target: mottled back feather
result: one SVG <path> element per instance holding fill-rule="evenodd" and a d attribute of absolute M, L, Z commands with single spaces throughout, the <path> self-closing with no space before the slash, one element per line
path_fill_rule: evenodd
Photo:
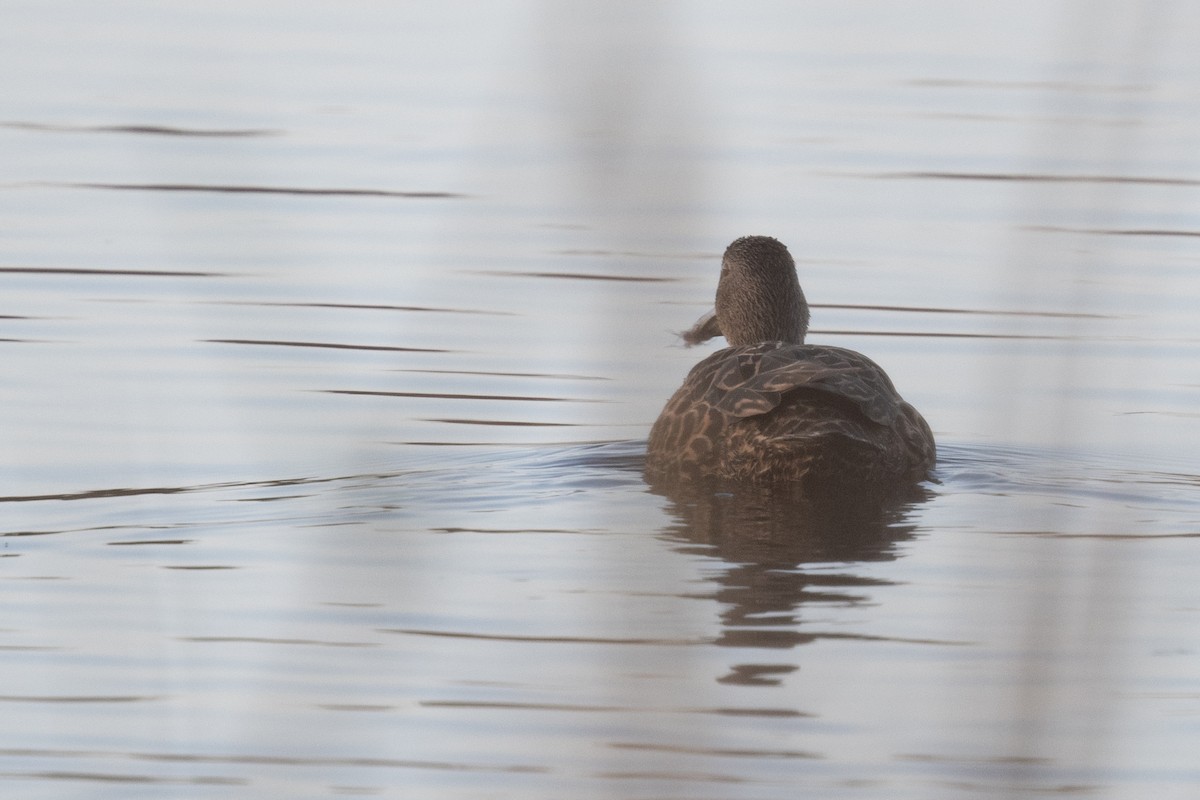
<path fill-rule="evenodd" d="M 849 402 L 869 419 L 881 425 L 894 425 L 900 399 L 891 382 L 881 368 L 865 356 L 847 349 L 815 345 L 795 345 L 773 342 L 729 350 L 737 351 L 722 358 L 703 401 L 732 416 L 746 417 L 768 413 L 778 407 L 785 393 L 802 388 L 841 398 Z"/>
<path fill-rule="evenodd" d="M 714 312 L 704 316 L 682 338 L 691 345 L 721 335 L 733 346 L 714 353 L 694 367 L 653 425 L 648 443 L 647 474 L 652 480 L 698 477 L 826 485 L 843 489 L 896 487 L 926 479 L 937 458 L 932 433 L 920 414 L 899 396 L 885 372 L 869 358 L 849 349 L 804 344 L 810 312 L 786 246 L 771 237 L 753 236 L 736 239 L 724 252 Z"/>
<path fill-rule="evenodd" d="M 838 481 L 866 484 L 914 482 L 926 478 L 935 460 L 933 438 L 921 416 L 899 396 L 885 372 L 867 357 L 845 348 L 768 342 L 718 351 L 696 365 L 664 409 L 650 434 L 647 469 L 651 475 L 716 476 L 731 478 L 776 481 Z"/>

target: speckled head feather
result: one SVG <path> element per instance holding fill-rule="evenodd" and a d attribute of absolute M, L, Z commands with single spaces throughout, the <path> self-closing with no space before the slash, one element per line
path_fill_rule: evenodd
<path fill-rule="evenodd" d="M 723 335 L 732 346 L 755 344 L 766 341 L 779 341 L 802 345 L 806 336 L 809 319 L 809 309 L 797 276 L 794 262 L 786 247 L 776 239 L 765 236 L 746 236 L 736 240 L 728 246 L 723 256 L 715 309 L 702 316 L 682 337 L 689 346 Z"/>
<path fill-rule="evenodd" d="M 716 295 L 716 314 L 721 331 L 731 346 L 751 345 L 766 341 L 780 341 L 796 344 L 804 343 L 809 319 L 809 309 L 799 283 L 793 259 L 785 246 L 774 238 L 763 236 L 748 236 L 737 239 L 727 247 L 722 260 L 721 273 Z"/>

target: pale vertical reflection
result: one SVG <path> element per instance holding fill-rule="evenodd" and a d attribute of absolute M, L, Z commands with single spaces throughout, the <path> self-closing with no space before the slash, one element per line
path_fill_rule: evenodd
<path fill-rule="evenodd" d="M 570 182 L 558 189 L 565 202 L 561 217 L 583 223 L 591 248 L 616 262 L 634 252 L 668 253 L 694 245 L 703 222 L 697 209 L 703 188 L 694 153 L 695 99 L 689 68 L 680 58 L 685 49 L 676 38 L 675 4 L 656 2 L 553 2 L 543 5 L 545 75 L 550 107 L 557 111 L 558 139 L 567 144 L 568 157 L 561 170 Z M 622 285 L 599 280 L 586 288 L 593 300 L 582 323 L 592 326 L 590 334 L 582 339 L 598 350 L 593 360 L 620 363 L 628 360 L 629 337 L 622 338 L 625 316 L 634 312 L 621 301 Z M 612 683 L 607 692 L 635 706 L 654 707 L 658 699 L 639 695 L 647 691 L 646 684 L 621 679 L 637 668 L 630 662 L 602 670 Z M 638 602 L 614 603 L 610 596 L 598 595 L 595 616 L 626 616 L 628 630 L 636 630 L 642 614 Z M 602 768 L 623 772 L 631 754 L 613 749 Z M 579 519 L 574 527 L 582 530 L 608 526 L 604 520 Z M 607 424 L 644 426 L 645 419 L 608 418 Z M 653 274 L 654 262 L 644 258 L 637 261 L 640 274 Z M 598 409 L 598 414 L 621 414 L 619 403 L 609 411 Z M 602 513 L 600 505 L 591 505 L 588 514 Z M 596 757 L 595 753 L 579 753 L 584 761 Z M 619 537 L 612 537 L 613 548 L 621 547 Z M 682 560 L 676 560 L 676 569 L 687 569 Z"/>
<path fill-rule="evenodd" d="M 545 75 L 549 103 L 562 127 L 557 135 L 573 149 L 574 168 L 565 168 L 573 183 L 563 188 L 568 200 L 593 227 L 597 243 L 626 248 L 655 242 L 659 234 L 652 226 L 682 225 L 672 231 L 679 235 L 702 223 L 695 214 L 702 189 L 693 156 L 697 99 L 693 72 L 683 58 L 686 52 L 674 3 L 546 2 L 542 16 Z"/>
<path fill-rule="evenodd" d="M 1048 757 L 1100 771 L 1119 760 L 1122 670 L 1128 662 L 1129 629 L 1136 612 L 1112 598 L 1137 596 L 1130 590 L 1143 580 L 1103 536 L 1137 533 L 1132 510 L 1113 516 L 1114 503 L 1039 506 L 1024 522 L 1029 531 L 1077 531 L 1096 535 L 1076 551 L 1085 558 L 1016 565 L 1015 574 L 1026 573 L 1025 587 L 1013 597 L 1012 612 L 1023 635 L 1021 671 L 995 701 L 1009 707 L 979 710 L 988 718 L 1011 719 L 1007 742 L 997 742 L 996 751 L 1029 758 Z M 1057 52 L 1045 53 L 1045 84 L 1060 89 L 1043 93 L 1031 123 L 1029 175 L 1134 177 L 1156 172 L 1145 157 L 1152 146 L 1150 98 L 1156 83 L 1156 59 L 1168 45 L 1170 16 L 1162 3 L 1109 3 L 1063 6 Z M 1009 295 L 1028 310 L 1050 304 L 1082 314 L 1104 311 L 1113 298 L 1100 276 L 1117 255 L 1118 238 L 1096 233 L 1130 227 L 1131 196 L 1137 188 L 1115 181 L 1025 182 L 1014 226 L 1057 228 L 1063 232 L 1055 236 L 1019 230 L 999 281 Z M 1005 399 L 1012 442 L 1040 440 L 1067 450 L 1101 444 L 1126 450 L 1137 449 L 1117 427 L 1121 421 L 1079 414 L 1078 394 L 1105 362 L 1097 356 L 1086 321 L 1078 318 L 1070 341 L 1051 359 L 1027 359 L 1014 373 L 997 374 L 992 385 L 980 388 Z M 1035 780 L 1036 761 L 1028 760 L 1013 773 L 1012 788 Z M 1063 709 L 1083 710 L 1084 718 L 1062 719 Z M 1065 213 L 1074 219 L 1045 217 Z"/>

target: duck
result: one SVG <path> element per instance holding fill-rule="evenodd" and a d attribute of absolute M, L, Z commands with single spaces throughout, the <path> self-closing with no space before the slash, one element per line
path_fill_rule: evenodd
<path fill-rule="evenodd" d="M 907 488 L 931 478 L 936 461 L 936 446 L 931 429 L 920 413 L 900 396 L 886 372 L 867 356 L 847 348 L 805 343 L 811 314 L 787 246 L 770 236 L 746 236 L 733 241 L 723 254 L 714 307 L 681 336 L 689 346 L 723 335 L 728 346 L 699 361 L 666 404 L 648 435 L 645 475 L 650 482 L 714 479 L 757 484 L 788 484 L 812 488 L 880 490 Z"/>

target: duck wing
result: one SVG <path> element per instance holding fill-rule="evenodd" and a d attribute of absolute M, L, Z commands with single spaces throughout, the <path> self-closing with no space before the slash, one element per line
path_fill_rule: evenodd
<path fill-rule="evenodd" d="M 728 416 L 739 418 L 768 414 L 780 405 L 785 395 L 800 390 L 817 392 L 836 397 L 848 402 L 871 421 L 889 427 L 896 424 L 903 402 L 885 372 L 869 358 L 851 350 L 835 347 L 770 342 L 736 349 L 722 360 L 703 399 L 710 405 Z"/>

